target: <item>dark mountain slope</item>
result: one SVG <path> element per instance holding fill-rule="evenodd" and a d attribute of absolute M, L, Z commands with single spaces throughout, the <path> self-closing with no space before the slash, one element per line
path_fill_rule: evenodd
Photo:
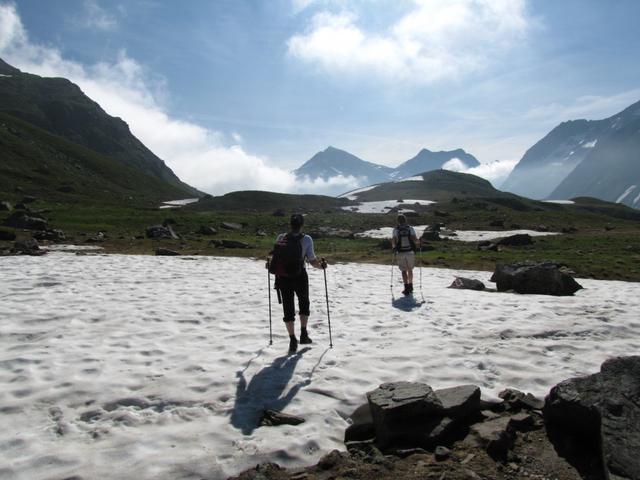
<path fill-rule="evenodd" d="M 396 167 L 391 177 L 400 179 L 414 175 L 423 172 L 441 169 L 445 163 L 453 159 L 457 159 L 466 165 L 467 168 L 475 167 L 481 164 L 473 155 L 467 153 L 463 149 L 459 149 L 451 151 L 445 151 L 433 152 L 427 149 L 422 149 L 416 156 Z"/>
<path fill-rule="evenodd" d="M 46 78 L 22 72 L 0 60 L 0 111 L 26 121 L 51 133 L 110 157 L 127 166 L 133 167 L 148 175 L 168 183 L 183 192 L 179 196 L 197 196 L 200 192 L 184 183 L 155 155 L 135 137 L 131 133 L 127 124 L 119 118 L 109 116 L 99 105 L 84 94 L 78 86 L 63 78 Z"/>

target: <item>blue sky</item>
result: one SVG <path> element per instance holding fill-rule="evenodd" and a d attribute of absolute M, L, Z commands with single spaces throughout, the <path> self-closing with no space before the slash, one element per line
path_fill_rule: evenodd
<path fill-rule="evenodd" d="M 640 1 L 562 0 L 270 0 L 110 1 L 104 0 L 0 1 L 0 56 L 22 70 L 48 76 L 65 76 L 75 82 L 111 114 L 125 118 L 134 133 L 188 183 L 215 194 L 237 189 L 256 188 L 283 191 L 323 191 L 341 184 L 348 191 L 355 179 L 336 178 L 328 182 L 296 183 L 290 171 L 330 144 L 370 161 L 394 166 L 414 156 L 422 147 L 437 150 L 463 148 L 484 163 L 475 172 L 498 184 L 529 147 L 561 121 L 579 118 L 604 119 L 640 99 L 640 36 L 636 24 L 640 14 Z"/>

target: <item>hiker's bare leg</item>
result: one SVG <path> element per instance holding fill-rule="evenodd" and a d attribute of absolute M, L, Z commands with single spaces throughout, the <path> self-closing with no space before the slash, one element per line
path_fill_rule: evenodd
<path fill-rule="evenodd" d="M 301 328 L 306 328 L 307 326 L 309 316 L 300 314 L 299 316 L 300 318 Z"/>
<path fill-rule="evenodd" d="M 413 284 L 413 270 L 411 269 L 412 270 L 407 270 L 406 275 L 406 279 L 407 279 L 405 283 Z M 404 280 L 404 276 L 405 272 L 403 272 L 403 278 Z"/>
<path fill-rule="evenodd" d="M 402 272 L 403 283 L 405 284 L 409 283 L 408 278 L 408 272 L 404 270 Z"/>
<path fill-rule="evenodd" d="M 289 322 L 284 322 L 286 326 L 289 336 L 295 336 L 295 330 L 294 325 L 295 327 L 295 322 L 293 321 Z"/>

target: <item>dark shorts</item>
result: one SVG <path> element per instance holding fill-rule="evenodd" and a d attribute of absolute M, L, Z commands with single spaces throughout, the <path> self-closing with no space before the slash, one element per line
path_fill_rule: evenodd
<path fill-rule="evenodd" d="M 276 287 L 280 290 L 282 301 L 284 314 L 283 318 L 284 322 L 293 322 L 295 319 L 295 313 L 294 294 L 298 299 L 299 314 L 309 316 L 309 291 L 308 276 L 305 269 L 299 276 L 291 278 L 281 277 L 276 277 Z"/>

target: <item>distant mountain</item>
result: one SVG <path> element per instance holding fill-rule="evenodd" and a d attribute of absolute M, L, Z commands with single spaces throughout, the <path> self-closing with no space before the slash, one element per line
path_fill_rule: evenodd
<path fill-rule="evenodd" d="M 606 126 L 597 138 L 597 142 L 585 158 L 555 189 L 550 196 L 556 198 L 572 198 L 578 196 L 589 196 L 609 201 L 622 203 L 635 208 L 640 208 L 640 103 L 639 101 L 618 114 L 604 121 Z"/>
<path fill-rule="evenodd" d="M 389 179 L 393 169 L 388 167 L 379 165 L 365 161 L 345 151 L 330 146 L 323 151 L 317 153 L 300 167 L 293 172 L 297 177 L 302 178 L 306 177 L 312 180 L 318 178 L 325 180 L 338 176 L 351 177 L 355 177 L 362 180 L 362 184 L 369 184 L 382 182 Z"/>
<path fill-rule="evenodd" d="M 472 155 L 461 149 L 450 151 L 445 151 L 433 152 L 427 149 L 422 149 L 416 156 L 396 167 L 391 177 L 399 179 L 408 177 L 423 172 L 441 169 L 448 161 L 457 160 L 462 163 L 464 168 L 469 168 L 479 166 L 480 162 Z"/>
<path fill-rule="evenodd" d="M 459 160 L 456 166 L 466 168 L 474 167 L 480 164 L 476 158 L 461 149 L 450 151 L 433 152 L 426 149 L 421 150 L 416 156 L 404 162 L 395 168 L 384 166 L 363 160 L 345 151 L 333 147 L 329 147 L 323 151 L 319 152 L 293 172 L 298 178 L 319 179 L 327 180 L 340 175 L 344 177 L 352 177 L 356 178 L 360 186 L 370 185 L 410 177 L 426 171 L 440 169 L 448 162 L 452 160 Z"/>
<path fill-rule="evenodd" d="M 609 201 L 622 201 L 631 206 L 640 207 L 640 151 L 638 147 L 640 140 L 640 101 L 618 114 L 606 119 L 597 121 L 579 120 L 564 122 L 555 128 L 541 140 L 528 150 L 502 185 L 501 189 L 532 198 L 568 199 L 577 196 L 590 196 Z"/>
<path fill-rule="evenodd" d="M 175 193 L 181 196 L 199 196 L 200 192 L 180 180 L 163 161 L 154 154 L 131 133 L 128 126 L 122 119 L 110 116 L 99 105 L 84 94 L 78 86 L 63 78 L 46 78 L 22 72 L 0 59 L 0 112 L 27 123 L 65 140 L 84 147 L 95 153 L 109 158 L 125 167 L 131 168 L 170 186 Z M 40 141 L 44 141 L 44 137 L 40 136 Z"/>

